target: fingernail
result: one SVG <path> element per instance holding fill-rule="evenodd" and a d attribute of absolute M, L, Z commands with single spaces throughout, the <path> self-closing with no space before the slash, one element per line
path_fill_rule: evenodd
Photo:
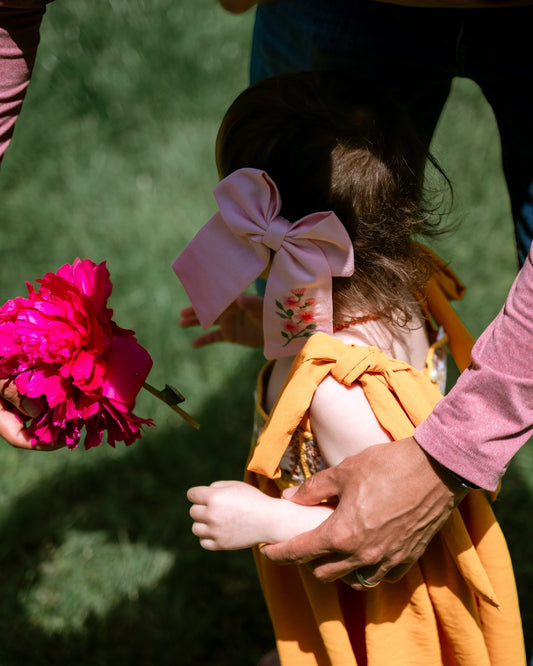
<path fill-rule="evenodd" d="M 290 499 L 291 498 L 297 493 L 298 489 L 298 487 L 290 487 L 285 489 L 282 493 L 282 497 L 286 499 Z"/>

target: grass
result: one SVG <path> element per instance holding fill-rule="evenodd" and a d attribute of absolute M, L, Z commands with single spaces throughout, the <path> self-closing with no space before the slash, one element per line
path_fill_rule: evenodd
<path fill-rule="evenodd" d="M 218 478 L 240 478 L 248 447 L 254 378 L 262 358 L 255 352 L 228 346 L 196 351 L 189 348 L 193 333 L 178 329 L 178 312 L 187 301 L 169 266 L 184 244 L 214 211 L 214 137 L 224 109 L 245 86 L 253 15 L 225 15 L 214 3 L 108 0 L 97 4 L 81 0 L 51 4 L 43 24 L 42 41 L 30 93 L 0 173 L 0 302 L 24 293 L 24 283 L 79 256 L 107 262 L 115 288 L 110 302 L 120 325 L 133 328 L 154 359 L 151 384 L 174 383 L 187 397 L 186 407 L 202 426 L 198 433 L 147 394 L 139 396 L 138 413 L 152 416 L 158 425 L 130 448 L 33 454 L 0 447 L 0 666 L 149 664 L 213 664 L 252 665 L 272 644 L 271 631 L 249 552 L 205 554 L 190 533 L 186 488 Z M 516 271 L 508 200 L 499 165 L 498 137 L 492 114 L 473 83 L 458 81 L 437 133 L 433 149 L 454 182 L 457 203 L 452 218 L 458 229 L 436 246 L 469 286 L 467 298 L 457 307 L 474 333 L 478 335 L 499 309 Z M 532 547 L 528 539 L 533 473 L 529 450 L 514 460 L 497 507 L 514 556 L 526 627 L 531 627 Z"/>

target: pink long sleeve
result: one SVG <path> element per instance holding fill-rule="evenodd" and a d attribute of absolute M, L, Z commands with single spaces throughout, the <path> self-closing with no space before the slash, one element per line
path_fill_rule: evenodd
<path fill-rule="evenodd" d="M 12 137 L 15 123 L 20 113 L 32 72 L 39 40 L 39 30 L 46 3 L 52 0 L 0 0 L 0 163 Z"/>
<path fill-rule="evenodd" d="M 415 431 L 415 438 L 425 451 L 444 466 L 462 477 L 487 490 L 494 490 L 513 456 L 533 433 L 533 247 L 525 264 L 514 283 L 503 309 L 479 339 L 473 350 L 471 366 L 462 374 L 454 388 L 436 407 L 433 412 Z"/>

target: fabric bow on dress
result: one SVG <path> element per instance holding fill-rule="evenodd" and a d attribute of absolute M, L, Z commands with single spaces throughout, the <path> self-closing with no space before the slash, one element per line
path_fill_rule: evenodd
<path fill-rule="evenodd" d="M 213 191 L 220 209 L 202 228 L 174 262 L 173 269 L 184 286 L 203 328 L 211 326 L 222 312 L 256 279 L 269 268 L 263 308 L 263 321 L 266 359 L 295 355 L 314 331 L 332 332 L 332 276 L 350 276 L 354 269 L 353 245 L 347 231 L 333 211 L 313 213 L 291 223 L 280 215 L 281 199 L 275 184 L 264 171 L 246 168 L 234 172 L 220 182 Z"/>

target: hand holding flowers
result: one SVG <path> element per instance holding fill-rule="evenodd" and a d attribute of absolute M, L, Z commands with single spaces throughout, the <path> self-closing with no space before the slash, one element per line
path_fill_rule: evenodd
<path fill-rule="evenodd" d="M 31 438 L 26 431 L 24 423 L 17 414 L 22 414 L 24 417 L 31 418 L 39 416 L 45 410 L 46 402 L 44 399 L 31 399 L 26 396 L 21 396 L 18 392 L 13 382 L 8 379 L 0 380 L 0 436 L 13 446 L 17 448 L 40 450 L 49 450 L 62 448 L 63 444 L 59 444 L 54 447 L 37 445 L 32 446 L 31 442 Z"/>
<path fill-rule="evenodd" d="M 0 412 L 0 432 L 11 444 L 24 448 L 50 449 L 65 446 L 76 449 L 83 435 L 85 449 L 100 445 L 105 432 L 109 444 L 113 446 L 119 440 L 128 445 L 140 437 L 143 426 L 154 425 L 151 420 L 138 417 L 133 412 L 136 396 L 143 385 L 152 365 L 150 355 L 137 341 L 132 330 L 120 328 L 112 318 L 114 312 L 106 306 L 113 287 L 105 263 L 95 264 L 89 260 L 76 259 L 72 265 L 66 264 L 55 273 L 47 273 L 40 281 L 38 290 L 28 283 L 28 297 L 10 300 L 0 308 L 0 395 L 4 398 Z"/>

